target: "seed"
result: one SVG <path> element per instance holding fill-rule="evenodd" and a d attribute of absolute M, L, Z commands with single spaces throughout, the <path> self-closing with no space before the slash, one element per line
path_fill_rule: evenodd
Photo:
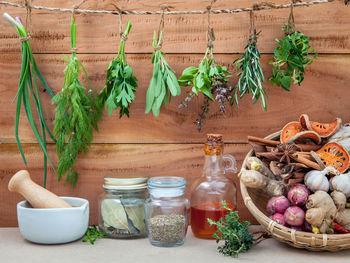
<path fill-rule="evenodd" d="M 185 236 L 185 218 L 183 215 L 173 214 L 168 215 L 158 215 L 150 219 L 149 218 L 148 228 L 151 239 L 154 241 L 162 243 L 174 244 L 181 243 Z"/>

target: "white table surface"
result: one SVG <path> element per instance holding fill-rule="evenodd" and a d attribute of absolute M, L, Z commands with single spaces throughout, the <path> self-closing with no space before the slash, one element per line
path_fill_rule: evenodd
<path fill-rule="evenodd" d="M 185 244 L 179 247 L 171 248 L 160 248 L 151 245 L 147 239 L 122 240 L 118 239 L 101 239 L 96 241 L 94 245 L 78 241 L 61 245 L 39 245 L 31 243 L 23 239 L 18 228 L 0 228 L 0 263 L 10 263 L 14 262 L 29 263 L 64 263 L 68 262 L 77 263 L 124 263 L 128 262 L 137 263 L 146 262 L 155 263 L 160 262 L 169 263 L 174 262 L 179 263 L 196 262 L 200 263 L 251 262 L 260 262 L 264 263 L 275 262 L 282 263 L 291 262 L 295 263 L 324 262 L 332 263 L 337 262 L 350 262 L 350 250 L 343 251 L 334 253 L 330 252 L 312 252 L 300 249 L 293 248 L 270 238 L 253 247 L 246 253 L 241 253 L 237 259 L 224 256 L 218 253 L 216 249 L 217 246 L 214 240 L 203 240 L 193 237 L 190 228 L 185 243 Z"/>

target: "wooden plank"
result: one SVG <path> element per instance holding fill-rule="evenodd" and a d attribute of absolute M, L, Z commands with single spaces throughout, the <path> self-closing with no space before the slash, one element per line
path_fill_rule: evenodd
<path fill-rule="evenodd" d="M 48 189 L 61 196 L 75 196 L 88 199 L 90 203 L 90 224 L 97 224 L 97 203 L 98 197 L 103 191 L 102 185 L 104 176 L 113 173 L 138 172 L 142 172 L 146 173 L 150 176 L 181 176 L 187 178 L 187 193 L 189 193 L 195 179 L 201 176 L 201 172 L 204 161 L 203 145 L 185 144 L 156 144 L 144 145 L 126 144 L 122 145 L 100 144 L 98 145 L 93 145 L 86 156 L 81 156 L 76 164 L 76 168 L 80 175 L 77 186 L 74 190 L 69 186 L 64 186 L 63 182 L 58 183 L 55 175 L 50 171 L 48 178 Z M 25 169 L 16 145 L 12 144 L 2 144 L 0 148 L 0 227 L 17 226 L 16 211 L 16 203 L 24 198 L 14 193 L 10 193 L 7 189 L 8 182 L 13 174 L 20 169 Z M 38 146 L 33 144 L 29 144 L 24 147 L 28 162 L 29 170 L 34 181 L 42 184 L 42 173 L 43 169 L 42 154 Z M 226 152 L 235 156 L 240 166 L 244 157 L 248 151 L 249 146 L 245 144 L 230 144 L 225 146 Z M 238 206 L 241 217 L 245 219 L 254 220 L 244 205 L 239 191 L 238 178 L 231 173 L 230 177 L 235 183 L 237 187 Z M 53 158 L 56 161 L 53 147 L 50 147 L 50 154 Z"/>
<path fill-rule="evenodd" d="M 265 136 L 280 129 L 288 122 L 295 120 L 303 113 L 308 113 L 312 119 L 327 122 L 333 120 L 335 116 L 339 116 L 346 122 L 350 122 L 350 112 L 345 109 L 350 109 L 350 94 L 348 90 L 350 81 L 348 70 L 350 66 L 350 56 L 333 55 L 329 56 L 322 55 L 308 68 L 302 87 L 294 86 L 287 92 L 278 87 L 271 85 L 267 80 L 264 85 L 269 95 L 267 112 L 263 112 L 260 105 L 252 105 L 250 98 L 246 97 L 241 101 L 240 108 L 232 107 L 224 116 L 220 113 L 216 104 L 212 104 L 211 111 L 206 121 L 202 132 L 198 133 L 193 123 L 201 106 L 201 101 L 196 99 L 190 104 L 189 108 L 179 111 L 176 107 L 185 96 L 188 89 L 184 89 L 181 98 L 174 98 L 170 106 L 163 108 L 160 115 L 156 119 L 152 114 L 144 115 L 146 89 L 153 71 L 150 61 L 150 55 L 128 55 L 128 59 L 139 81 L 139 87 L 136 93 L 136 100 L 131 107 L 131 119 L 124 118 L 120 120 L 117 113 L 108 118 L 106 111 L 100 126 L 100 131 L 94 138 L 94 143 L 152 143 L 156 142 L 169 143 L 202 143 L 207 132 L 223 133 L 226 142 L 246 142 L 246 135 Z M 20 62 L 19 54 L 4 54 L 0 62 L 0 126 L 0 142 L 7 143 L 14 143 L 15 105 L 11 104 L 17 90 Z M 39 66 L 48 82 L 56 92 L 60 90 L 63 80 L 63 71 L 65 64 L 62 59 L 62 55 L 36 55 Z M 105 71 L 113 55 L 79 55 L 90 75 L 91 83 L 95 90 L 101 89 L 105 80 Z M 167 55 L 168 63 L 173 66 L 178 76 L 183 69 L 191 65 L 198 65 L 202 55 Z M 20 138 L 26 143 L 36 142 L 24 115 L 22 115 L 20 126 Z M 42 95 L 47 122 L 51 125 L 54 118 L 54 108 L 47 94 Z M 217 61 L 226 65 L 232 70 L 232 63 L 238 55 L 216 55 Z M 271 75 L 271 65 L 268 64 L 271 56 L 263 55 L 262 62 L 266 79 Z M 238 81 L 236 77 L 230 82 L 231 86 Z"/>
<path fill-rule="evenodd" d="M 338 2 L 316 5 L 312 7 L 299 7 L 295 9 L 295 18 L 297 29 L 309 36 L 311 40 L 311 44 L 318 53 L 350 53 L 350 47 L 349 26 L 350 22 L 350 8 L 345 8 L 342 2 Z M 115 53 L 118 45 L 119 37 L 119 17 L 111 15 L 85 14 L 78 14 L 77 19 L 77 44 L 78 52 L 85 53 Z M 165 35 L 163 50 L 169 53 L 203 53 L 206 47 L 207 15 L 167 15 L 165 19 Z M 31 43 L 34 51 L 40 53 L 70 53 L 69 31 L 71 13 L 55 13 L 33 9 L 33 31 Z M 240 13 L 213 15 L 212 22 L 216 35 L 215 52 L 224 53 L 233 53 L 242 52 L 246 43 L 249 26 L 249 12 Z M 131 19 L 133 27 L 128 40 L 126 51 L 132 53 L 149 53 L 153 51 L 152 44 L 153 30 L 158 29 L 159 15 L 127 15 L 123 20 Z M 289 9 L 281 9 L 277 10 L 265 10 L 256 12 L 256 26 L 262 33 L 259 42 L 260 51 L 264 53 L 271 53 L 275 44 L 275 39 L 284 36 L 281 27 L 287 20 L 289 13 Z M 0 52 L 17 52 L 19 47 L 18 37 L 15 32 L 4 19 L 0 19 Z M 145 10 L 158 10 L 164 0 L 148 1 L 128 1 L 124 0 L 121 5 L 125 9 L 140 11 Z M 168 3 L 177 10 L 204 10 L 210 1 L 202 0 L 194 0 L 189 3 L 185 1 L 172 1 Z M 214 9 L 229 8 L 252 7 L 254 0 L 222 1 L 214 5 Z M 113 10 L 112 0 L 107 1 L 89 1 L 81 8 L 102 9 Z M 32 2 L 36 5 L 40 5 L 71 8 L 76 1 L 61 1 L 50 2 L 42 0 Z M 25 17 L 25 9 L 0 6 L 0 12 L 6 11 L 15 16 Z M 290 3 L 286 0 L 277 0 L 275 4 Z"/>

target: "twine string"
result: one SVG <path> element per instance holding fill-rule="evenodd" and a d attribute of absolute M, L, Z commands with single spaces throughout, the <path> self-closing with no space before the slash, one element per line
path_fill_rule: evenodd
<path fill-rule="evenodd" d="M 290 35 L 294 33 L 294 15 L 293 11 L 294 5 L 296 1 L 297 0 L 291 0 L 290 8 L 290 12 L 287 24 L 286 34 Z"/>
<path fill-rule="evenodd" d="M 211 12 L 211 9 L 214 4 L 217 0 L 212 0 L 210 4 L 206 7 L 207 11 L 206 10 L 207 14 L 207 47 L 211 49 L 213 48 L 213 42 L 215 41 L 215 37 L 214 30 L 211 26 L 210 16 Z"/>
<path fill-rule="evenodd" d="M 30 37 L 32 32 L 32 16 L 31 9 L 30 0 L 25 0 L 26 16 L 26 24 L 27 32 L 28 36 L 24 38 L 21 38 L 21 42 L 27 41 Z"/>
<path fill-rule="evenodd" d="M 72 19 L 76 20 L 75 19 L 75 15 L 76 11 L 81 5 L 87 1 L 88 0 L 81 0 L 80 2 L 74 5 L 73 4 L 72 11 Z"/>
<path fill-rule="evenodd" d="M 313 0 L 309 1 L 304 1 L 295 3 L 294 7 L 310 6 L 315 5 L 329 3 L 339 1 L 349 3 L 349 0 Z M 113 10 L 100 10 L 82 9 L 76 8 L 74 13 L 99 14 L 109 14 L 120 15 L 119 11 Z M 202 14 L 206 14 L 208 10 L 193 10 L 187 11 L 176 10 L 172 11 L 167 11 L 163 13 L 166 15 L 185 15 Z M 72 13 L 73 10 L 69 8 L 60 8 L 43 6 L 29 5 L 30 9 L 41 10 L 56 12 L 68 12 Z M 211 10 L 211 14 L 237 13 L 244 12 L 248 12 L 252 10 L 251 6 L 250 8 L 242 7 L 243 8 L 227 9 L 223 9 Z M 161 11 L 141 11 L 127 10 L 123 10 L 123 15 L 157 15 L 161 14 Z M 266 10 L 277 9 L 290 8 L 290 4 L 272 5 L 274 6 L 265 5 L 257 10 Z M 0 1 L 0 5 L 10 6 L 15 7 L 22 8 L 26 8 L 26 6 L 22 4 L 5 1 Z"/>
<path fill-rule="evenodd" d="M 163 35 L 164 30 L 164 14 L 166 10 L 169 11 L 172 7 L 165 4 L 162 4 L 161 7 L 161 11 L 160 20 L 157 33 L 157 46 L 153 49 L 156 50 L 161 50 L 163 42 L 163 37 L 160 39 L 161 36 L 162 33 Z M 160 40 L 159 42 L 159 38 Z"/>

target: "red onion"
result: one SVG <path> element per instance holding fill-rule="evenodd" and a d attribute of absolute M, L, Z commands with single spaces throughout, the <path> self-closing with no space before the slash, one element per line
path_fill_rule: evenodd
<path fill-rule="evenodd" d="M 296 206 L 292 206 L 288 208 L 287 209 L 284 214 L 284 218 L 286 222 L 287 223 L 292 226 L 300 226 L 304 223 L 305 213 L 300 207 Z"/>
<path fill-rule="evenodd" d="M 289 190 L 288 194 L 288 198 L 291 203 L 298 206 L 301 206 L 305 204 L 307 200 L 309 195 L 309 191 L 305 185 L 300 184 L 296 184 Z"/>
<path fill-rule="evenodd" d="M 271 219 L 279 224 L 284 225 L 282 226 L 287 226 L 286 221 L 285 223 L 284 215 L 280 213 L 275 213 L 274 215 L 270 216 L 270 220 Z"/>
<path fill-rule="evenodd" d="M 272 215 L 276 213 L 282 213 L 282 215 L 289 206 L 290 206 L 290 202 L 289 201 L 286 197 L 281 195 L 282 196 L 277 196 L 273 197 L 269 200 L 266 208 L 269 214 L 270 213 Z"/>

